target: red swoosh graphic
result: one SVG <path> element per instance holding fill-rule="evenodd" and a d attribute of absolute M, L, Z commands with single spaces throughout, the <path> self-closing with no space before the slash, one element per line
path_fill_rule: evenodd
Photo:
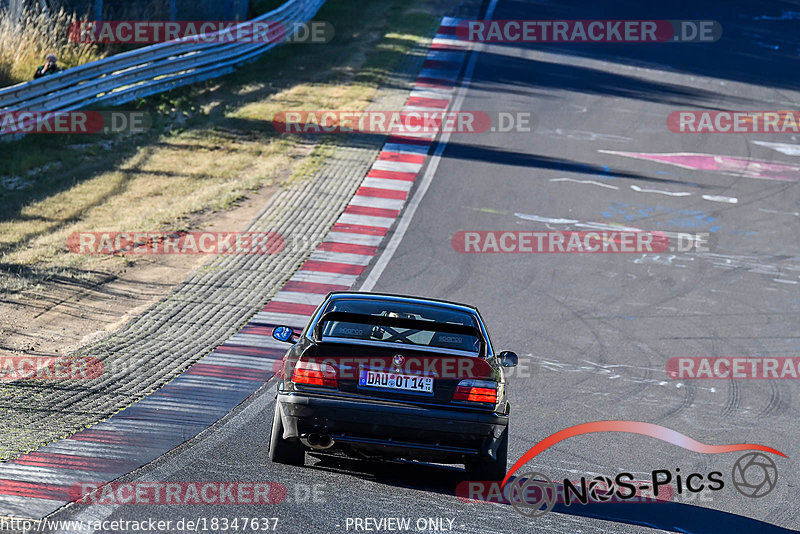
<path fill-rule="evenodd" d="M 757 450 L 771 453 L 786 457 L 783 453 L 777 450 L 763 445 L 751 444 L 715 445 L 704 444 L 678 432 L 662 426 L 650 423 L 631 421 L 620 421 L 602 421 L 579 424 L 557 432 L 539 442 L 527 451 L 511 468 L 501 483 L 501 487 L 505 486 L 510 477 L 522 466 L 536 456 L 550 447 L 566 439 L 579 435 L 602 432 L 622 432 L 633 433 L 652 437 L 681 447 L 696 452 L 707 454 L 714 454 L 732 452 L 744 450 Z"/>

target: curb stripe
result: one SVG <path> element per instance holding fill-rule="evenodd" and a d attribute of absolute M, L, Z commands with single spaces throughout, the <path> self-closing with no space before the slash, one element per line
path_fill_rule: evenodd
<path fill-rule="evenodd" d="M 395 180 L 379 178 L 371 178 L 366 178 L 363 182 L 363 187 L 366 187 L 384 190 L 390 189 L 391 190 L 407 192 L 413 187 L 413 182 Z"/>
<path fill-rule="evenodd" d="M 341 252 L 374 256 L 377 252 L 378 247 L 365 245 L 347 243 L 323 242 L 318 248 L 318 250 L 337 252 Z"/>
<path fill-rule="evenodd" d="M 305 315 L 311 315 L 317 306 L 287 302 L 275 301 L 274 299 L 261 310 L 263 311 L 281 313 L 285 313 Z"/>
<path fill-rule="evenodd" d="M 238 345 L 229 345 L 225 344 L 220 346 L 215 349 L 215 353 L 231 354 L 255 356 L 264 356 L 273 355 L 277 353 L 274 349 L 271 351 L 262 347 Z M 281 351 L 281 356 L 284 354 Z"/>
<path fill-rule="evenodd" d="M 455 85 L 446 83 L 440 80 L 424 79 L 418 79 L 416 83 L 418 87 L 423 87 L 427 89 L 434 89 L 438 90 L 455 89 Z"/>
<path fill-rule="evenodd" d="M 397 152 L 381 151 L 378 157 L 378 161 L 392 161 L 406 163 L 424 164 L 426 157 L 421 154 L 412 154 Z"/>
<path fill-rule="evenodd" d="M 387 232 L 387 228 L 383 227 L 354 224 L 350 224 L 338 222 L 333 226 L 332 231 L 350 233 L 355 233 L 369 235 L 376 235 L 385 236 Z"/>
<path fill-rule="evenodd" d="M 311 254 L 309 261 L 319 261 L 326 262 L 341 263 L 359 266 L 366 266 L 371 262 L 372 256 L 358 254 L 338 252 L 333 252 L 317 250 Z"/>
<path fill-rule="evenodd" d="M 366 270 L 366 266 L 355 265 L 320 261 L 313 261 L 309 260 L 301 268 L 301 270 L 308 270 L 346 274 L 360 275 Z"/>
<path fill-rule="evenodd" d="M 368 235 L 364 234 L 332 231 L 331 230 L 322 242 L 330 242 L 354 244 L 373 246 L 376 247 L 380 245 L 383 239 L 383 236 Z"/>
<path fill-rule="evenodd" d="M 288 302 L 307 305 L 311 305 L 315 308 L 321 303 L 323 299 L 316 295 L 307 293 L 298 292 L 294 292 L 283 289 L 274 296 L 272 301 L 284 302 Z"/>
<path fill-rule="evenodd" d="M 222 377 L 263 382 L 270 378 L 273 374 L 272 372 L 262 371 L 255 371 L 250 369 L 214 366 L 206 364 L 196 364 L 185 373 L 190 374 L 204 376 Z"/>
<path fill-rule="evenodd" d="M 384 217 L 394 219 L 399 215 L 400 210 L 394 209 L 377 208 L 365 206 L 354 205 L 350 204 L 345 210 L 345 213 L 357 215 L 364 215 L 372 217 Z"/>
<path fill-rule="evenodd" d="M 402 208 L 404 204 L 404 200 L 365 195 L 354 195 L 350 203 L 350 207 L 369 208 L 384 210 L 388 210 L 387 213 L 393 211 L 399 212 Z"/>
<path fill-rule="evenodd" d="M 422 163 L 404 162 L 394 161 L 378 160 L 373 165 L 372 170 L 383 170 L 397 172 L 403 172 L 418 173 L 423 165 Z"/>
<path fill-rule="evenodd" d="M 350 275 L 329 273 L 306 271 L 302 271 L 299 270 L 292 276 L 291 281 L 308 282 L 327 284 L 343 285 L 349 288 L 355 283 L 357 277 Z"/>
<path fill-rule="evenodd" d="M 450 101 L 449 99 L 439 99 L 419 97 L 410 97 L 405 105 L 410 106 L 417 106 L 425 108 L 445 109 L 449 107 Z"/>
<path fill-rule="evenodd" d="M 409 194 L 405 191 L 361 186 L 356 192 L 356 196 L 363 196 L 390 199 L 405 200 Z"/>
<path fill-rule="evenodd" d="M 418 173 L 406 172 L 402 172 L 383 170 L 371 170 L 367 175 L 367 177 L 381 178 L 388 179 L 410 181 L 414 181 L 418 175 Z"/>
<path fill-rule="evenodd" d="M 294 281 L 291 280 L 282 288 L 289 291 L 304 292 L 326 295 L 330 292 L 335 291 L 340 291 L 349 289 L 350 286 L 344 285 L 329 284 Z"/>
<path fill-rule="evenodd" d="M 399 143 L 388 142 L 384 147 L 385 151 L 397 152 L 404 153 L 408 153 L 425 156 L 429 152 L 429 147 Z"/>
<path fill-rule="evenodd" d="M 458 60 L 454 61 L 442 59 L 434 59 L 430 57 L 424 61 L 423 67 L 426 69 L 436 69 L 438 68 L 448 70 L 452 70 L 460 68 L 462 62 Z"/>
<path fill-rule="evenodd" d="M 391 135 L 387 140 L 388 143 L 395 143 L 402 144 L 423 146 L 424 145 L 430 146 L 432 143 L 432 139 L 426 139 L 414 137 L 406 135 Z"/>

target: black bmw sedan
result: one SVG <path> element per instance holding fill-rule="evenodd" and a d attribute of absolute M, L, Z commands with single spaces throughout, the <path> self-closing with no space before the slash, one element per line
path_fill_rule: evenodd
<path fill-rule="evenodd" d="M 270 442 L 271 461 L 302 466 L 307 449 L 368 458 L 404 458 L 443 463 L 463 463 L 474 480 L 501 480 L 506 472 L 510 405 L 507 400 L 504 368 L 517 365 L 517 355 L 507 351 L 496 354 L 477 308 L 439 300 L 383 294 L 348 292 L 329 293 L 300 334 L 285 326 L 275 327 L 273 337 L 292 344 L 285 357 L 277 386 L 277 399 Z"/>

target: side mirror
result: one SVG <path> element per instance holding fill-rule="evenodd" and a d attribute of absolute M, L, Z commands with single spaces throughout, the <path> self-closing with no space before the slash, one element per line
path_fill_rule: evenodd
<path fill-rule="evenodd" d="M 293 338 L 296 334 L 291 327 L 285 326 L 276 326 L 273 331 L 273 338 L 280 341 L 285 342 L 291 343 Z"/>
<path fill-rule="evenodd" d="M 503 367 L 515 367 L 518 363 L 518 357 L 516 353 L 509 351 L 504 351 L 499 354 L 499 359 Z"/>

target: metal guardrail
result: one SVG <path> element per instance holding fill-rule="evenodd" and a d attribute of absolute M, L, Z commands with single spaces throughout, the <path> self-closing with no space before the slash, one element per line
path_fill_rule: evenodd
<path fill-rule="evenodd" d="M 0 89 L 0 112 L 45 111 L 50 112 L 78 110 L 94 104 L 117 105 L 182 86 L 228 74 L 244 63 L 251 61 L 292 36 L 298 29 L 297 25 L 310 21 L 326 0 L 289 0 L 278 8 L 255 19 L 237 24 L 231 31 L 240 38 L 233 42 L 214 42 L 214 36 L 219 35 L 219 41 L 224 39 L 225 31 L 206 34 L 200 37 L 188 36 L 177 40 L 149 46 L 65 70 L 61 73 Z M 269 27 L 267 42 L 246 42 L 249 35 L 254 35 L 253 22 L 267 22 Z M 20 137 L 19 132 L 4 137 Z"/>

